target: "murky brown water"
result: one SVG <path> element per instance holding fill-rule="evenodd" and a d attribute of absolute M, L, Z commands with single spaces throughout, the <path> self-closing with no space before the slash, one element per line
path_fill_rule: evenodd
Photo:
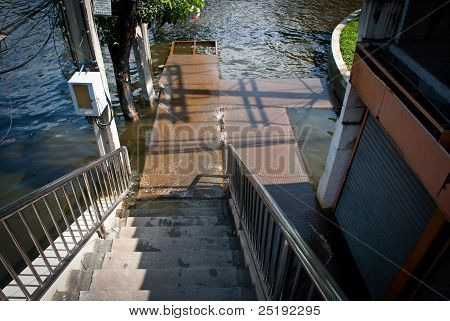
<path fill-rule="evenodd" d="M 164 64 L 168 51 L 170 41 L 177 39 L 217 39 L 220 43 L 220 69 L 222 78 L 245 78 L 322 77 L 326 77 L 327 60 L 331 31 L 348 13 L 360 8 L 361 0 L 326 1 L 314 0 L 297 1 L 281 0 L 237 0 L 210 0 L 200 19 L 192 20 L 181 26 L 167 26 L 161 29 L 152 44 L 155 73 L 157 77 L 161 71 L 158 66 Z M 26 194 L 97 157 L 98 153 L 92 130 L 85 119 L 74 114 L 66 81 L 62 74 L 58 61 L 58 56 L 64 70 L 70 71 L 70 55 L 59 34 L 55 35 L 55 45 L 50 41 L 40 57 L 25 67 L 0 77 L 0 139 L 7 134 L 0 143 L 0 173 L 2 189 L 0 196 L 0 206 Z M 129 148 L 133 168 L 137 173 L 143 165 L 143 157 L 152 117 L 147 111 L 147 116 L 133 124 L 126 124 L 121 116 L 116 117 L 122 143 Z M 1 56 L 1 64 L 8 67 L 30 56 L 33 46 L 43 41 L 48 25 L 44 22 L 36 31 L 25 36 L 22 42 L 25 46 Z M 0 16 L 16 9 L 6 10 L 8 4 L 1 4 Z M 105 52 L 108 73 L 112 77 L 111 65 Z M 117 98 L 113 100 L 116 110 L 120 114 Z M 149 110 L 148 106 L 139 103 L 141 110 Z M 140 90 L 136 89 L 135 94 L 140 102 Z M 11 114 L 13 124 L 8 132 Z M 136 71 L 133 67 L 133 76 L 136 81 Z M 111 87 L 114 92 L 114 83 Z"/>

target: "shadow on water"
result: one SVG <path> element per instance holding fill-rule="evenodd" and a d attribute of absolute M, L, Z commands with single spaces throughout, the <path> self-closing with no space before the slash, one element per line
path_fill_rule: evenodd
<path fill-rule="evenodd" d="M 325 168 L 329 148 L 335 128 L 337 117 L 335 113 L 332 109 L 316 109 L 294 108 L 287 108 L 287 112 L 292 126 L 297 143 L 307 170 L 308 176 L 315 190 L 316 190 L 321 176 Z"/>

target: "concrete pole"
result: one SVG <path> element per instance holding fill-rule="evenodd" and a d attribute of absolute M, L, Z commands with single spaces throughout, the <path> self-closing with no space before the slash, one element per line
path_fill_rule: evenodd
<path fill-rule="evenodd" d="M 69 36 L 76 58 L 76 62 L 78 70 L 84 65 L 92 65 L 93 61 L 96 67 L 101 74 L 105 91 L 110 102 L 111 100 L 110 93 L 99 40 L 93 16 L 92 0 L 63 0 L 63 10 L 66 24 L 68 28 Z M 116 124 L 114 119 L 112 119 L 110 125 L 105 128 L 99 128 L 95 122 L 93 122 L 93 128 L 100 154 L 102 156 L 119 148 L 120 144 Z M 108 123 L 110 119 L 109 109 L 106 108 L 99 120 L 103 124 Z"/>
<path fill-rule="evenodd" d="M 146 100 L 152 103 L 155 97 L 155 93 L 153 84 L 152 73 L 152 62 L 149 39 L 148 28 L 148 24 L 144 23 L 140 23 L 136 28 L 135 40 L 133 44 L 133 49 L 138 70 L 139 73 L 141 86 Z"/>
<path fill-rule="evenodd" d="M 316 195 L 322 209 L 330 209 L 334 206 L 337 199 L 341 183 L 348 168 L 352 153 L 354 147 L 358 136 L 365 113 L 366 107 L 359 97 L 350 83 L 348 83 L 341 112 L 332 140 L 330 147 L 324 172 L 321 177 Z"/>

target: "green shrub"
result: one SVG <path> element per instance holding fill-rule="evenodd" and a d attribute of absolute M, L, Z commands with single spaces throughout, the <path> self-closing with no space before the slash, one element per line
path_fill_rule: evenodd
<path fill-rule="evenodd" d="M 340 48 L 342 56 L 347 67 L 350 71 L 352 65 L 355 51 L 358 34 L 359 16 L 358 16 L 347 23 L 343 29 L 340 36 Z"/>

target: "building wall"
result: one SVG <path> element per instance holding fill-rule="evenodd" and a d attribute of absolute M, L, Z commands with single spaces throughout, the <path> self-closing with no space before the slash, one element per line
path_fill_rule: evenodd
<path fill-rule="evenodd" d="M 374 299 L 397 299 L 425 295 L 411 286 L 411 272 L 419 279 L 427 276 L 445 280 L 440 270 L 445 260 L 436 261 L 438 256 L 434 251 L 435 241 L 443 230 L 448 229 L 450 216 L 450 140 L 449 123 L 444 114 L 450 110 L 449 99 L 444 96 L 450 92 L 438 74 L 444 72 L 450 63 L 434 70 L 426 64 L 444 58 L 449 59 L 447 38 L 450 34 L 441 31 L 449 26 L 447 10 L 440 12 L 441 0 L 431 0 L 416 6 L 416 2 L 411 0 L 364 0 L 359 29 L 360 51 L 354 62 L 347 94 L 337 126 L 333 139 L 337 147 L 345 144 L 346 150 L 338 148 L 330 149 L 325 170 L 320 182 L 317 196 L 322 206 L 328 207 L 334 202 L 335 215 L 343 230 L 350 248 Z M 432 91 L 423 89 L 424 84 L 444 94 L 439 103 L 440 111 L 432 110 L 427 102 Z M 361 110 L 367 108 L 367 121 L 348 121 L 347 112 L 356 109 Z M 401 77 L 402 70 L 394 71 L 396 62 L 411 69 L 411 74 L 406 73 Z M 385 63 L 379 54 L 384 49 L 387 57 L 394 56 L 394 60 Z M 339 162 L 348 150 L 352 150 L 351 156 Z M 400 55 L 394 55 L 392 48 L 402 51 Z M 412 81 L 411 75 L 421 79 L 417 82 Z M 420 14 L 430 16 L 422 20 Z"/>

